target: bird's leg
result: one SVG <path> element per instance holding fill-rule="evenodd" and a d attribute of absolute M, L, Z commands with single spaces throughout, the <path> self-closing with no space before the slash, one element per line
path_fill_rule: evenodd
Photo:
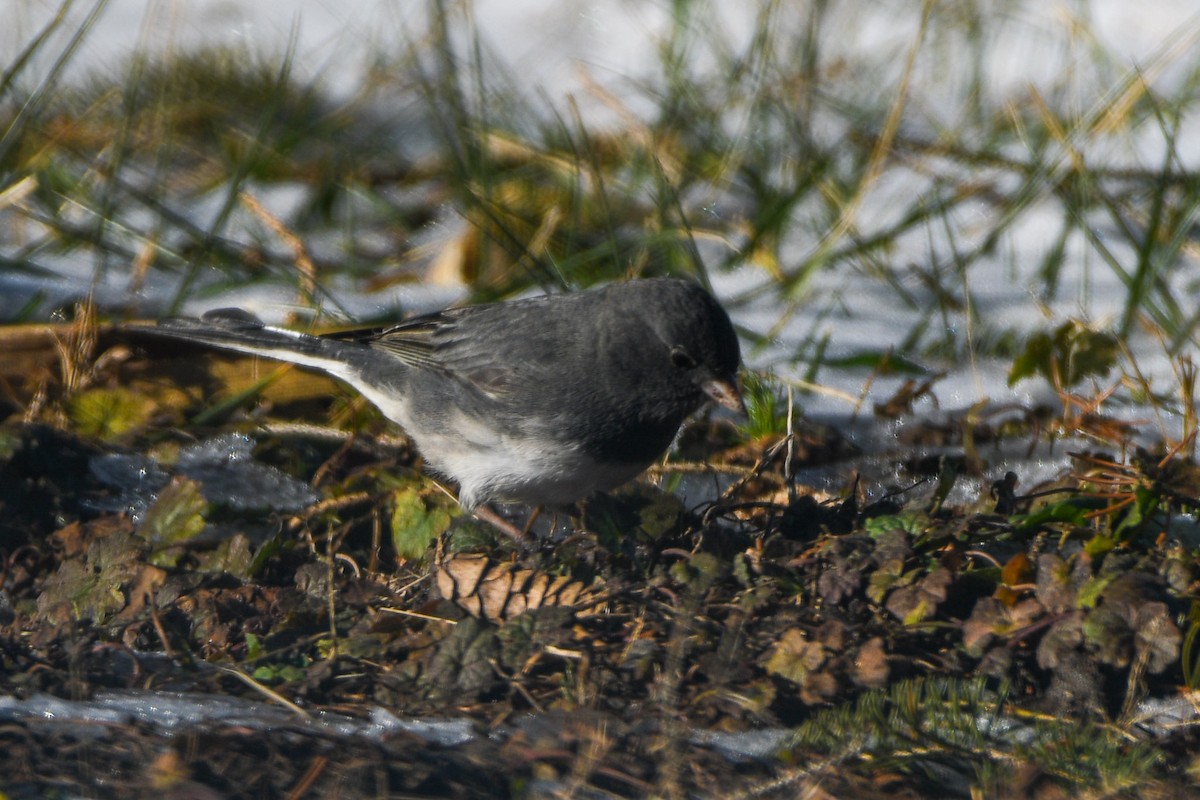
<path fill-rule="evenodd" d="M 435 478 L 427 476 L 439 489 L 459 503 L 461 509 L 507 536 L 523 548 L 529 546 L 535 541 L 528 530 L 524 531 L 506 520 L 493 508 L 484 502 L 471 508 L 463 506 L 458 493 Z"/>
<path fill-rule="evenodd" d="M 489 505 L 482 504 L 475 507 L 472 512 L 478 519 L 491 525 L 498 530 L 511 538 L 518 544 L 524 547 L 530 545 L 533 539 L 528 530 L 522 530 L 506 520 Z"/>
<path fill-rule="evenodd" d="M 543 506 L 534 506 L 522 532 L 524 537 L 531 538 L 532 536 L 532 530 L 534 525 L 540 516 L 543 510 Z M 553 532 L 553 525 L 551 529 Z"/>

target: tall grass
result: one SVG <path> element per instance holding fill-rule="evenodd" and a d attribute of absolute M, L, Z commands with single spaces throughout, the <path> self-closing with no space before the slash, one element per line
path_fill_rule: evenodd
<path fill-rule="evenodd" d="M 890 348 L 914 360 L 1009 354 L 1014 346 L 1010 320 L 988 305 L 995 282 L 1023 283 L 1029 304 L 1088 307 L 1095 286 L 1118 285 L 1123 295 L 1113 327 L 1123 338 L 1152 327 L 1176 354 L 1193 341 L 1200 317 L 1179 294 L 1189 289 L 1200 183 L 1182 143 L 1192 137 L 1200 70 L 1195 19 L 1136 65 L 1105 46 L 1082 4 L 1065 23 L 1038 13 L 1036 4 L 924 4 L 895 11 L 891 25 L 871 3 L 793 5 L 763 0 L 741 26 L 727 24 L 727 7 L 698 1 L 675 3 L 648 73 L 601 86 L 593 75 L 583 82 L 587 101 L 607 107 L 622 124 L 597 126 L 573 99 L 548 98 L 504 66 L 504 46 L 476 24 L 469 4 L 430 3 L 429 29 L 408 32 L 406 48 L 383 54 L 356 97 L 332 99 L 317 81 L 296 76 L 290 54 L 271 61 L 248 49 L 219 49 L 164 58 L 134 57 L 117 78 L 64 87 L 56 80 L 105 6 L 100 2 L 64 45 L 52 44 L 61 17 L 33 36 L 0 77 L 0 190 L 36 189 L 6 196 L 0 215 L 4 270 L 36 273 L 42 262 L 92 261 L 97 277 L 127 274 L 133 302 L 101 309 L 110 314 L 145 313 L 135 294 L 148 274 L 172 276 L 168 312 L 197 295 L 263 282 L 289 287 L 301 280 L 289 249 L 238 198 L 283 192 L 277 215 L 298 241 L 313 243 L 316 286 L 366 291 L 424 277 L 431 258 L 425 233 L 435 220 L 451 232 L 432 243 L 483 300 L 529 285 L 581 285 L 626 274 L 727 272 L 750 264 L 765 278 L 731 304 L 769 298 L 774 323 L 747 334 L 766 346 L 804 309 L 816 320 L 853 317 L 858 291 L 871 286 L 891 294 L 901 322 Z M 1046 65 L 1064 67 L 1059 75 L 1016 86 L 1004 54 L 1025 36 L 1037 37 Z M 820 324 L 799 337 L 790 359 L 811 365 L 837 346 L 837 331 Z M 51 46 L 61 47 L 46 76 L 32 89 L 18 77 Z M 22 313 L 43 319 L 55 309 L 34 303 Z M 634 100 L 652 100 L 653 114 L 633 115 Z"/>

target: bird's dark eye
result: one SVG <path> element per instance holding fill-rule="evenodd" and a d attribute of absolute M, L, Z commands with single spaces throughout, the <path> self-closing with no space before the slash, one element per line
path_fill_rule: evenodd
<path fill-rule="evenodd" d="M 671 349 L 670 357 L 674 366 L 681 369 L 691 369 L 696 367 L 696 362 L 681 346 L 676 346 Z"/>

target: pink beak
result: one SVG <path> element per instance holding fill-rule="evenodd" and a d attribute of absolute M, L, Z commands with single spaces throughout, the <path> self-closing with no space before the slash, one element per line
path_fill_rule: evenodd
<path fill-rule="evenodd" d="M 702 388 L 706 395 L 720 405 L 736 413 L 745 415 L 746 411 L 741 394 L 735 382 L 718 379 L 714 379 L 703 383 Z"/>

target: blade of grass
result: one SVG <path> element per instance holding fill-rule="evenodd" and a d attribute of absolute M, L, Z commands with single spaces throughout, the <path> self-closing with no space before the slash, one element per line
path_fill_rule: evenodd
<path fill-rule="evenodd" d="M 107 5 L 109 0 L 96 0 L 88 14 L 75 30 L 60 54 L 56 58 L 47 73 L 33 93 L 23 102 L 20 109 L 0 138 L 0 165 L 8 161 L 10 151 L 20 139 L 30 121 L 41 105 L 49 99 L 63 72 Z M 29 47 L 43 48 L 53 30 L 62 25 L 63 19 L 73 4 L 73 0 L 67 0 L 60 8 L 60 12 L 34 40 Z M 11 81 L 19 71 L 14 66 L 6 72 L 2 89 L 6 93 Z M 22 68 L 37 51 L 28 49 L 21 54 Z"/>

